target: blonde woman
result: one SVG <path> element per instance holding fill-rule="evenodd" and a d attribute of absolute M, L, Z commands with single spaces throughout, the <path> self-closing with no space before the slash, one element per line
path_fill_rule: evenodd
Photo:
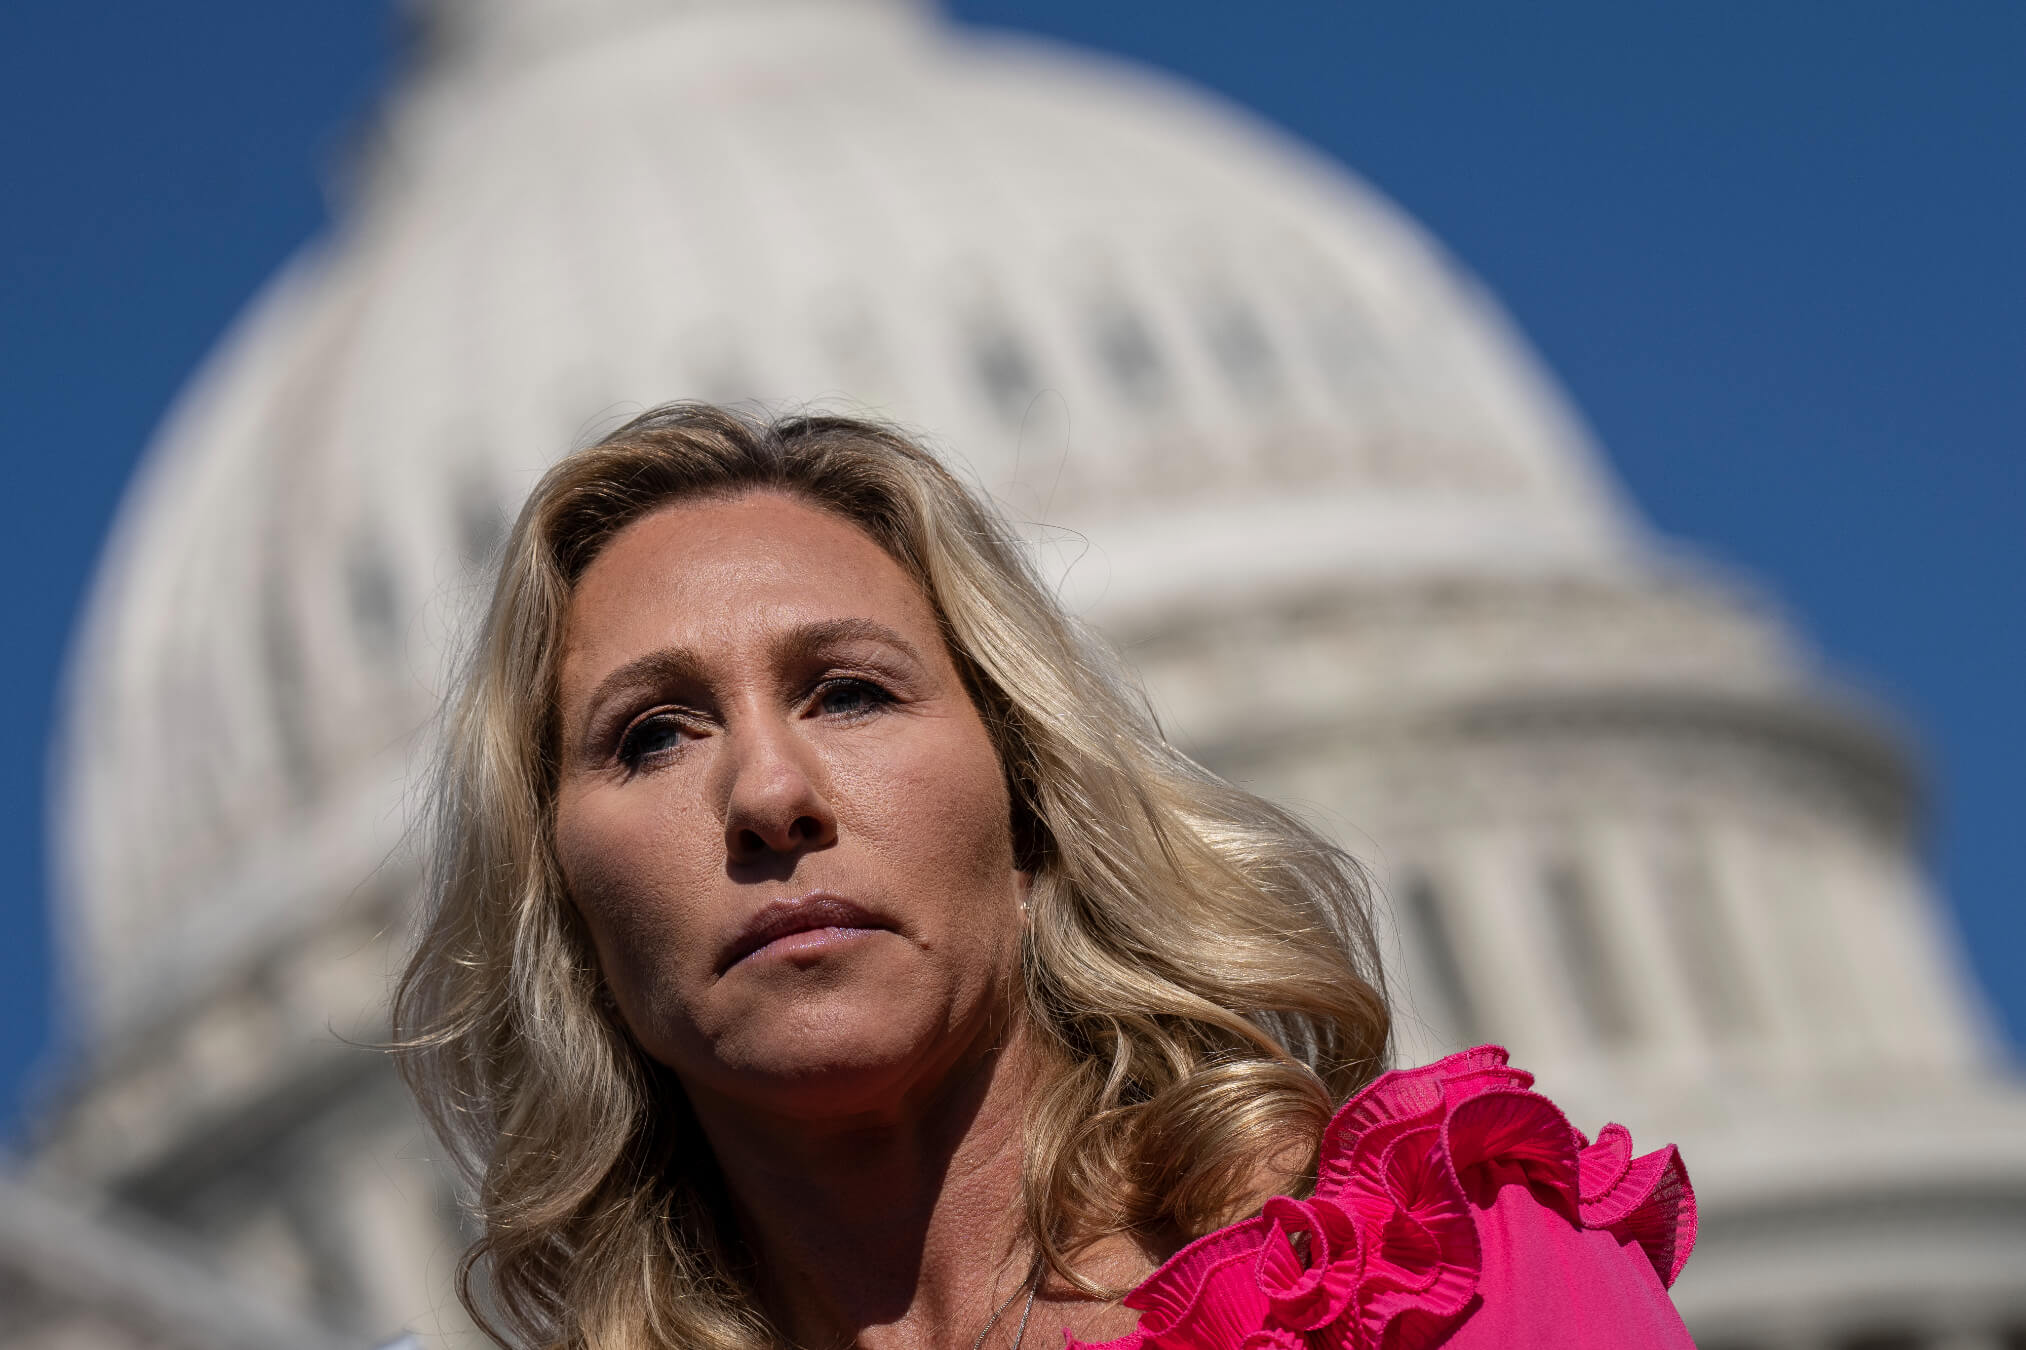
<path fill-rule="evenodd" d="M 960 1350 L 1096 1342 L 1206 1350 L 1690 1345 L 1665 1291 L 1693 1242 L 1693 1198 L 1671 1149 L 1637 1159 L 1615 1126 L 1591 1144 L 1490 1047 L 1385 1076 L 1389 1016 L 1358 865 L 1287 813 L 1214 777 L 1166 744 L 1119 665 L 1057 608 L 1001 522 L 923 450 L 889 427 L 832 416 L 765 422 L 703 405 L 653 411 L 558 464 L 521 512 L 447 730 L 428 925 L 396 998 L 410 1084 L 470 1177 L 484 1234 L 466 1262 L 465 1300 L 503 1345 L 581 1350 Z"/>

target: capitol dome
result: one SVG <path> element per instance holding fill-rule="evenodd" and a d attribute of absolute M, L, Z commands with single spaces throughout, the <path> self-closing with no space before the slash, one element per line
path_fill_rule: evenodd
<path fill-rule="evenodd" d="M 340 229 L 302 252 L 254 306 L 171 415 L 127 503 L 95 593 L 72 679 L 59 846 L 75 1015 L 100 1042 L 171 1008 L 354 891 L 402 839 L 404 787 L 462 605 L 518 499 L 558 453 L 640 407 L 677 396 L 863 408 L 925 430 L 1018 517 L 1053 527 L 1071 603 L 1102 619 L 1328 575 L 1624 569 L 1637 534 L 1565 403 L 1487 296 L 1374 191 L 1236 110 L 1143 72 L 1031 42 L 957 35 L 924 8 L 894 0 L 768 0 L 746 3 L 477 1 L 431 6 L 425 65 L 381 119 Z"/>
<path fill-rule="evenodd" d="M 1239 111 L 1142 71 L 1044 44 L 958 32 L 914 0 L 414 0 L 418 56 L 364 143 L 337 226 L 283 269 L 188 388 L 144 461 L 105 557 L 71 669 L 54 813 L 75 1054 L 34 1161 L 62 1190 L 128 1206 L 234 1280 L 363 1345 L 409 1325 L 433 1347 L 477 1343 L 442 1316 L 462 1223 L 454 1194 L 386 1057 L 369 1053 L 423 877 L 406 840 L 446 671 L 513 509 L 557 455 L 648 405 L 679 397 L 876 412 L 915 428 L 1006 507 L 1074 608 L 1122 645 L 1176 744 L 1220 775 L 1303 813 L 1372 867 L 1402 1061 L 1495 1039 L 1541 1075 L 1573 1118 L 1683 1145 L 1710 1239 L 1674 1292 L 1700 1343 L 1752 1350 L 1998 1347 L 2026 1337 L 2026 1097 L 2008 1082 L 1918 852 L 1919 790 L 1888 720 L 1839 693 L 1780 614 L 1743 584 L 1650 538 L 1550 379 L 1492 302 L 1414 224 L 1348 174 Z M 157 1315 L 208 1327 L 232 1311 L 175 1276 Z M 130 1247 L 74 1242 L 79 1262 L 125 1270 Z M 222 1345 L 209 1330 L 136 1345 Z"/>

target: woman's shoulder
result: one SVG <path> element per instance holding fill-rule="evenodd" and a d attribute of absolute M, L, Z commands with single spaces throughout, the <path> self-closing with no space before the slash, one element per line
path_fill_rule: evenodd
<path fill-rule="evenodd" d="M 1637 1156 L 1625 1128 L 1607 1124 L 1592 1142 L 1496 1046 L 1484 1046 L 1379 1078 L 1345 1104 L 1324 1132 L 1315 1191 L 1308 1199 L 1275 1198 L 1260 1215 L 1210 1234 L 1177 1253 L 1124 1300 L 1142 1313 L 1138 1330 L 1122 1340 L 1069 1350 L 1470 1350 L 1475 1347 L 1692 1347 L 1667 1293 L 1693 1247 L 1697 1214 L 1687 1172 L 1672 1146 Z"/>

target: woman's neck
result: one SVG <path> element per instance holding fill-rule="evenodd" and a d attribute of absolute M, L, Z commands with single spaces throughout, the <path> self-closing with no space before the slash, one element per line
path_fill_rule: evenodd
<path fill-rule="evenodd" d="M 790 1342 L 816 1350 L 852 1344 L 867 1350 L 968 1350 L 993 1309 L 1022 1287 L 1032 1270 L 1021 1195 L 1024 1105 L 1038 1076 L 1032 1040 L 1017 1027 L 996 1044 L 966 1057 L 926 1095 L 877 1116 L 836 1122 L 785 1121 L 731 1109 L 726 1103 L 693 1100 L 755 1256 L 762 1303 Z"/>

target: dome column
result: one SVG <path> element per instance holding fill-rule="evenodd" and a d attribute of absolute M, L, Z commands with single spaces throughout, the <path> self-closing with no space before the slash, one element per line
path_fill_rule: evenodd
<path fill-rule="evenodd" d="M 1766 1023 L 1761 1040 L 1767 1050 L 1761 1067 L 1785 1074 L 1812 1074 L 1818 1066 L 1816 1036 L 1808 1007 L 1785 958 L 1786 935 L 1769 906 L 1781 902 L 1768 882 L 1760 838 L 1754 833 L 1729 820 L 1712 825 L 1709 842 L 1716 897 L 1740 938 L 1738 958 L 1746 969 L 1744 983 Z"/>
<path fill-rule="evenodd" d="M 1607 945 L 1624 967 L 1622 981 L 1631 994 L 1636 1027 L 1631 1059 L 1669 1080 L 1702 1076 L 1711 1062 L 1706 1020 L 1692 995 L 1665 907 L 1680 898 L 1663 893 L 1653 830 L 1641 821 L 1616 820 L 1594 826 L 1587 833 L 1583 851 L 1596 872 L 1599 891 L 1614 898 L 1608 910 L 1614 925 Z"/>
<path fill-rule="evenodd" d="M 1865 978 L 1887 1028 L 1887 1041 L 1897 1058 L 1947 1076 L 1981 1067 L 1989 1058 L 1988 1033 L 1980 1024 L 1980 1014 L 1963 992 L 1969 985 L 1964 973 L 1950 968 L 1958 959 L 1941 927 L 1936 902 L 1910 856 L 1903 850 L 1882 851 L 1853 858 L 1848 886 L 1854 902 L 1862 903 L 1867 913 Z"/>
<path fill-rule="evenodd" d="M 1470 898 L 1473 923 L 1458 936 L 1468 943 L 1472 969 L 1491 976 L 1481 983 L 1487 1022 L 1514 1043 L 1512 1047 L 1522 1059 L 1539 1062 L 1584 1063 L 1589 1057 L 1590 1046 L 1568 992 L 1552 974 L 1563 966 L 1547 933 L 1539 903 L 1537 877 L 1541 865 L 1526 831 L 1498 824 L 1461 837 L 1452 848 L 1462 893 Z"/>

